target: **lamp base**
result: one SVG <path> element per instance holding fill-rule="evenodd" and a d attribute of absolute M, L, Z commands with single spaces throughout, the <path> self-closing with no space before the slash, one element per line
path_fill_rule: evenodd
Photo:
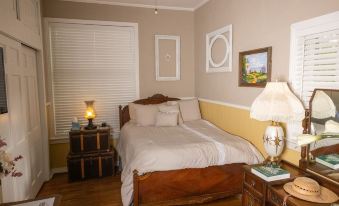
<path fill-rule="evenodd" d="M 283 150 L 284 146 L 284 133 L 282 127 L 276 122 L 272 122 L 272 124 L 266 128 L 266 130 L 263 139 L 265 149 L 268 155 L 264 163 L 267 164 L 279 164 L 280 160 L 280 156 Z"/>
<path fill-rule="evenodd" d="M 280 165 L 281 160 L 280 157 L 277 156 L 275 157 L 268 156 L 264 161 L 263 164 L 266 165 Z"/>
<path fill-rule="evenodd" d="M 88 119 L 88 125 L 84 128 L 87 130 L 92 130 L 97 128 L 98 127 L 93 124 L 93 119 Z"/>

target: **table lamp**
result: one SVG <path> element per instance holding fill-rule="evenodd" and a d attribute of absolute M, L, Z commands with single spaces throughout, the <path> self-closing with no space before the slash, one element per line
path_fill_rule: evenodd
<path fill-rule="evenodd" d="M 323 119 L 331 118 L 336 116 L 336 107 L 333 101 L 324 91 L 318 90 L 315 94 L 311 103 L 312 103 L 312 107 L 311 112 L 312 112 L 311 116 L 312 118 Z"/>
<path fill-rule="evenodd" d="M 265 88 L 261 94 L 255 99 L 251 107 L 250 113 L 250 117 L 257 120 L 262 121 L 271 121 L 271 125 L 267 127 L 265 133 L 263 137 L 264 147 L 268 155 L 269 155 L 265 161 L 267 163 L 278 163 L 280 160 L 280 156 L 283 150 L 285 142 L 284 141 L 284 132 L 282 128 L 279 123 L 282 122 L 286 123 L 292 121 L 301 121 L 305 118 L 305 113 L 304 108 L 300 100 L 292 93 L 287 84 L 287 82 L 268 82 Z"/>
<path fill-rule="evenodd" d="M 86 106 L 86 110 L 85 117 L 88 121 L 88 125 L 84 128 L 88 130 L 95 129 L 96 129 L 96 127 L 93 123 L 93 120 L 96 116 L 94 108 L 94 100 L 90 100 L 92 101 L 85 101 Z"/>

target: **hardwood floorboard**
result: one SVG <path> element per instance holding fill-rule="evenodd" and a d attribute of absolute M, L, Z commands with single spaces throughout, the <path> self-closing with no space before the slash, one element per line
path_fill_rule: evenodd
<path fill-rule="evenodd" d="M 44 184 L 37 197 L 41 197 L 56 194 L 62 195 L 62 206 L 122 206 L 121 200 L 120 189 L 121 187 L 120 176 L 111 177 L 107 177 L 99 179 L 94 179 L 85 181 L 75 182 L 68 182 L 67 174 L 56 174 L 52 179 Z M 201 204 L 200 206 L 219 206 L 223 205 L 232 206 L 241 206 L 241 201 L 239 197 L 233 197 L 225 199 L 205 204 Z"/>

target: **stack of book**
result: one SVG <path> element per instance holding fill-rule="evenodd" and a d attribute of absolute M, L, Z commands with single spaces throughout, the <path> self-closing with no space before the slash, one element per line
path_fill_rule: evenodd
<path fill-rule="evenodd" d="M 321 155 L 317 157 L 316 158 L 316 162 L 320 163 L 321 164 L 331 168 L 332 169 L 339 169 L 339 154 L 328 154 L 326 155 Z"/>
<path fill-rule="evenodd" d="M 278 166 L 272 165 L 262 165 L 260 166 L 255 166 L 251 168 L 251 172 L 257 176 L 269 182 L 283 179 L 290 178 L 290 173 L 286 170 L 283 169 Z"/>

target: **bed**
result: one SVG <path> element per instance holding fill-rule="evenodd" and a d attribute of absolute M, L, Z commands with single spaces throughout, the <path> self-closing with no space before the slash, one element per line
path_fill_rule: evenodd
<path fill-rule="evenodd" d="M 134 123 L 130 122 L 129 111 L 128 106 L 120 107 L 121 139 L 117 147 L 123 166 L 122 177 L 122 197 L 124 206 L 129 205 L 132 201 L 135 206 L 142 205 L 178 205 L 202 203 L 229 196 L 241 193 L 242 177 L 242 166 L 245 164 L 253 164 L 263 161 L 262 155 L 252 145 L 242 138 L 231 135 L 219 129 L 210 123 L 204 120 L 199 120 L 187 122 L 180 126 L 170 127 L 139 127 Z M 176 101 L 180 99 L 166 97 L 162 95 L 158 94 L 148 98 L 135 101 L 136 104 L 158 104 L 170 101 Z M 226 134 L 227 138 L 223 138 Z"/>

